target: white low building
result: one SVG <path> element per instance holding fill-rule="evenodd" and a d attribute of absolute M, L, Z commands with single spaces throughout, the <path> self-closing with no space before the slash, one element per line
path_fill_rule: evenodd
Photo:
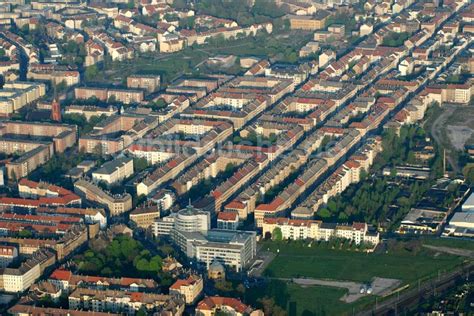
<path fill-rule="evenodd" d="M 379 243 L 379 233 L 374 230 L 370 229 L 371 227 L 365 223 L 354 223 L 350 225 L 330 223 L 326 223 L 315 220 L 306 220 L 283 218 L 265 218 L 263 222 L 263 236 L 271 236 L 275 234 L 275 230 L 279 230 L 283 239 L 300 240 L 307 239 L 322 240 L 327 241 L 333 238 L 347 239 L 358 245 L 362 243 L 376 245 Z"/>
<path fill-rule="evenodd" d="M 474 238 L 474 211 L 465 211 L 463 212 L 456 212 L 451 219 L 448 224 L 445 228 L 443 232 L 443 236 L 464 237 L 469 237 Z"/>
<path fill-rule="evenodd" d="M 133 163 L 133 159 L 128 157 L 122 157 L 106 163 L 102 165 L 102 167 L 92 173 L 92 177 L 95 182 L 103 181 L 109 185 L 117 183 L 131 176 L 134 172 Z"/>
<path fill-rule="evenodd" d="M 156 236 L 165 235 L 169 235 L 173 241 L 188 257 L 206 265 L 208 267 L 216 260 L 227 266 L 239 271 L 248 266 L 256 254 L 256 232 L 229 230 L 210 229 L 210 213 L 195 208 L 190 205 L 184 209 L 156 221 L 153 226 L 153 231 Z"/>
<path fill-rule="evenodd" d="M 219 230 L 210 230 L 205 234 L 197 232 L 181 232 L 176 230 L 172 230 L 172 239 L 189 258 L 193 258 L 197 261 L 206 265 L 206 269 L 216 260 L 238 272 L 248 266 L 256 255 L 256 232 L 250 231 L 241 231 Z"/>
<path fill-rule="evenodd" d="M 12 293 L 19 293 L 24 291 L 30 287 L 41 275 L 45 269 L 49 267 L 55 263 L 56 257 L 54 253 L 47 250 L 38 250 L 32 254 L 32 256 L 21 264 L 18 268 L 5 268 L 0 275 L 0 289 Z"/>
<path fill-rule="evenodd" d="M 451 219 L 449 223 L 450 226 L 458 227 L 462 228 L 466 228 L 474 230 L 474 211 L 470 211 L 466 212 L 456 212 Z"/>
<path fill-rule="evenodd" d="M 468 211 L 474 211 L 474 193 L 471 193 L 470 195 L 462 205 L 462 210 L 463 212 Z"/>
<path fill-rule="evenodd" d="M 166 217 L 162 218 L 156 220 L 153 226 L 153 231 L 155 236 L 166 235 L 170 235 L 172 229 L 184 232 L 207 232 L 210 228 L 210 215 L 208 212 L 202 211 L 193 207 L 190 205 L 176 213 L 173 213 Z"/>

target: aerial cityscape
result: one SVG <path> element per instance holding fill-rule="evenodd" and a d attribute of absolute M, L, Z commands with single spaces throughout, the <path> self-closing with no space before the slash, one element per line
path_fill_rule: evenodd
<path fill-rule="evenodd" d="M 461 0 L 0 0 L 0 315 L 20 316 L 193 315 L 201 316 L 474 315 L 474 1 Z"/>

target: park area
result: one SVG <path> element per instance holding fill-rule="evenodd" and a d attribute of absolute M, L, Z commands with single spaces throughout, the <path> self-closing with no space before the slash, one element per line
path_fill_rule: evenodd
<path fill-rule="evenodd" d="M 270 35 L 260 34 L 255 37 L 240 38 L 231 40 L 225 40 L 221 38 L 217 38 L 202 46 L 188 47 L 181 51 L 172 54 L 158 53 L 145 53 L 137 56 L 132 60 L 127 60 L 120 62 L 114 62 L 106 60 L 103 71 L 95 70 L 93 75 L 86 77 L 86 81 L 95 83 L 120 85 L 125 83 L 123 79 L 132 74 L 138 73 L 160 75 L 163 84 L 167 85 L 183 75 L 196 76 L 205 75 L 210 69 L 204 67 L 207 58 L 222 55 L 233 55 L 240 58 L 249 56 L 263 58 L 270 58 L 276 61 L 294 63 L 298 61 L 298 51 L 312 36 L 310 32 L 280 31 Z M 233 72 L 240 73 L 245 71 L 238 66 Z M 220 69 L 219 74 L 224 70 Z"/>
<path fill-rule="evenodd" d="M 419 280 L 422 282 L 460 266 L 469 258 L 453 255 L 429 249 L 423 245 L 450 245 L 459 249 L 474 248 L 472 243 L 463 241 L 457 242 L 430 240 L 418 240 L 400 241 L 390 240 L 386 245 L 374 253 L 368 253 L 350 250 L 331 249 L 328 243 L 291 241 L 273 242 L 263 242 L 261 250 L 275 254 L 274 258 L 266 268 L 263 274 L 269 280 L 263 289 L 250 289 L 248 297 L 253 294 L 256 301 L 264 299 L 271 299 L 290 315 L 347 315 L 368 308 L 375 303 L 376 297 L 380 300 L 398 289 L 417 286 Z M 369 295 L 356 293 L 360 286 L 366 284 L 373 284 L 373 293 Z"/>

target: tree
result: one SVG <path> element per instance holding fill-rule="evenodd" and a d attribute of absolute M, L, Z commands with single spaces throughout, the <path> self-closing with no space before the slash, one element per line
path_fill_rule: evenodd
<path fill-rule="evenodd" d="M 144 258 L 140 258 L 135 265 L 135 268 L 139 271 L 144 272 L 149 271 L 149 261 Z"/>
<path fill-rule="evenodd" d="M 390 177 L 394 178 L 395 177 L 397 176 L 397 169 L 395 168 L 391 168 L 390 171 Z"/>
<path fill-rule="evenodd" d="M 79 267 L 79 272 L 86 272 L 92 274 L 100 274 L 117 277 L 123 276 L 136 277 L 156 277 L 162 268 L 162 260 L 160 256 L 151 257 L 150 251 L 146 250 L 140 242 L 126 235 L 119 235 L 112 240 L 109 244 L 104 247 L 98 247 L 91 244 L 91 249 L 87 250 L 83 255 L 78 255 L 75 260 Z"/>
<path fill-rule="evenodd" d="M 85 75 L 86 81 L 92 81 L 98 76 L 99 72 L 99 70 L 97 66 L 96 65 L 92 65 L 88 67 L 87 67 L 85 71 Z"/>
<path fill-rule="evenodd" d="M 278 227 L 276 227 L 272 232 L 272 239 L 276 241 L 281 241 L 283 238 L 282 232 L 280 228 Z"/>
<path fill-rule="evenodd" d="M 78 52 L 79 50 L 79 44 L 77 42 L 70 40 L 72 41 L 68 41 L 64 46 L 64 50 L 65 48 L 66 53 L 74 54 Z"/>
<path fill-rule="evenodd" d="M 106 267 L 102 269 L 100 273 L 107 276 L 112 275 L 113 273 L 112 269 L 110 267 Z"/>
<path fill-rule="evenodd" d="M 218 280 L 220 281 L 216 281 L 215 286 L 216 290 L 217 290 L 222 293 L 228 293 L 233 291 L 232 283 L 228 281 L 222 280 Z"/>
<path fill-rule="evenodd" d="M 264 297 L 258 300 L 259 303 L 262 304 L 264 313 L 266 315 L 270 315 L 281 316 L 286 315 L 286 311 L 285 311 L 279 306 L 275 304 L 275 300 L 274 299 L 267 296 Z"/>
<path fill-rule="evenodd" d="M 65 91 L 67 88 L 68 87 L 67 84 L 65 80 L 62 81 L 55 86 L 56 91 L 61 92 Z"/>
<path fill-rule="evenodd" d="M 40 298 L 39 303 L 42 307 L 50 307 L 54 306 L 54 302 L 51 296 L 51 295 L 48 294 Z"/>
<path fill-rule="evenodd" d="M 167 107 L 167 104 L 165 100 L 161 98 L 155 101 L 150 101 L 147 105 L 146 103 L 146 107 L 150 108 L 154 111 L 159 111 Z"/>
<path fill-rule="evenodd" d="M 287 58 L 286 58 L 289 63 L 296 63 L 298 60 L 298 56 L 296 52 L 294 51 L 293 51 L 288 54 Z"/>
<path fill-rule="evenodd" d="M 332 199 L 328 201 L 327 206 L 328 210 L 332 213 L 336 213 L 337 209 L 337 203 Z"/>
<path fill-rule="evenodd" d="M 140 172 L 146 169 L 148 166 L 149 165 L 147 159 L 143 158 L 134 158 L 133 161 L 134 168 L 135 172 Z"/>
<path fill-rule="evenodd" d="M 319 210 L 318 209 L 317 215 L 321 217 L 322 218 L 329 218 L 331 217 L 331 213 L 327 208 L 323 208 Z"/>
<path fill-rule="evenodd" d="M 256 0 L 253 7 L 252 8 L 252 13 L 257 15 L 261 15 L 268 16 L 272 18 L 282 17 L 286 13 L 277 5 L 276 5 L 275 1 L 269 0 Z"/>
<path fill-rule="evenodd" d="M 193 29 L 195 25 L 195 17 L 193 16 L 189 17 L 187 17 L 183 19 L 179 20 L 179 26 L 182 28 L 189 29 Z"/>
<path fill-rule="evenodd" d="M 187 4 L 186 0 L 174 0 L 173 3 L 173 7 L 175 7 L 177 9 L 185 9 L 187 8 Z"/>
<path fill-rule="evenodd" d="M 136 316 L 147 316 L 148 314 L 146 308 L 143 306 L 137 311 Z"/>
<path fill-rule="evenodd" d="M 390 32 L 384 37 L 382 45 L 392 47 L 398 47 L 403 45 L 405 41 L 409 38 L 410 34 L 407 32 L 403 32 L 399 33 L 395 32 Z"/>
<path fill-rule="evenodd" d="M 243 295 L 245 292 L 245 286 L 244 288 L 243 284 L 240 283 L 237 287 L 236 290 L 240 295 Z"/>
<path fill-rule="evenodd" d="M 348 217 L 346 213 L 342 212 L 340 214 L 339 212 L 338 218 L 338 222 L 346 222 L 348 219 Z"/>
<path fill-rule="evenodd" d="M 111 95 L 108 99 L 107 102 L 110 103 L 116 103 L 117 101 L 116 97 L 115 95 Z"/>
<path fill-rule="evenodd" d="M 465 178 L 466 181 L 470 184 L 474 184 L 474 164 L 469 164 L 463 168 L 463 174 Z"/>
<path fill-rule="evenodd" d="M 162 258 L 158 256 L 154 256 L 150 261 L 149 266 L 150 271 L 155 272 L 157 272 L 161 270 L 162 268 Z"/>
<path fill-rule="evenodd" d="M 33 234 L 30 230 L 24 229 L 20 231 L 19 230 L 18 236 L 22 238 L 30 238 L 34 235 Z"/>
<path fill-rule="evenodd" d="M 235 167 L 233 163 L 228 163 L 226 166 L 224 171 L 227 172 L 231 172 Z"/>

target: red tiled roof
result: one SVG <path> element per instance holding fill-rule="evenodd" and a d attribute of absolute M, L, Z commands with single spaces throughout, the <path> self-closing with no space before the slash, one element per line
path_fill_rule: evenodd
<path fill-rule="evenodd" d="M 61 280 L 65 281 L 70 280 L 71 276 L 72 276 L 72 272 L 68 270 L 58 269 L 56 269 L 50 276 L 51 279 Z"/>
<path fill-rule="evenodd" d="M 218 215 L 217 219 L 219 220 L 226 221 L 233 221 L 237 220 L 238 216 L 239 215 L 235 212 L 219 212 Z"/>
<path fill-rule="evenodd" d="M 240 313 L 248 313 L 251 309 L 250 307 L 244 304 L 239 300 L 235 298 L 223 297 L 216 296 L 214 297 L 207 297 L 198 303 L 197 310 L 206 310 L 211 311 L 217 308 L 224 306 L 230 307 L 236 311 Z"/>
<path fill-rule="evenodd" d="M 232 209 L 243 209 L 245 208 L 245 204 L 239 201 L 232 201 L 226 205 L 225 208 Z"/>
<path fill-rule="evenodd" d="M 178 290 L 183 286 L 188 286 L 196 284 L 197 281 L 199 280 L 192 276 L 190 276 L 186 279 L 178 279 L 175 283 L 170 286 L 170 289 Z"/>

